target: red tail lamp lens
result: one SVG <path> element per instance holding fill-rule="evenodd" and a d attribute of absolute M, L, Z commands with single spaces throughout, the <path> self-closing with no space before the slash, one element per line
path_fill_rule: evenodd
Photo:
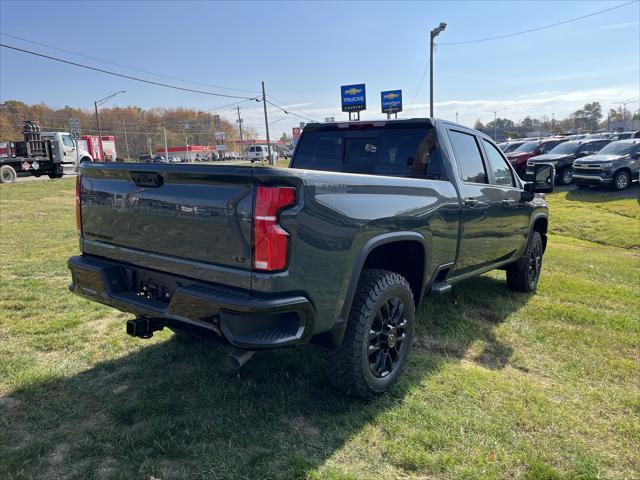
<path fill-rule="evenodd" d="M 256 194 L 256 202 L 254 212 L 254 245 L 253 266 L 255 270 L 272 271 L 283 270 L 287 265 L 289 235 L 278 223 L 278 212 L 295 203 L 296 189 L 289 187 L 276 187 L 258 186 Z"/>

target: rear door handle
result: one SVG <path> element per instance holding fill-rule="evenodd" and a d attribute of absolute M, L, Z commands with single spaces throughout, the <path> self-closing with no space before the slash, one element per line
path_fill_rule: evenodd
<path fill-rule="evenodd" d="M 466 197 L 464 200 L 465 205 L 468 206 L 472 207 L 477 205 L 479 202 L 478 200 L 470 197 Z"/>
<path fill-rule="evenodd" d="M 502 203 L 503 206 L 508 208 L 511 205 L 515 203 L 515 200 L 513 199 L 504 199 L 503 198 Z"/>

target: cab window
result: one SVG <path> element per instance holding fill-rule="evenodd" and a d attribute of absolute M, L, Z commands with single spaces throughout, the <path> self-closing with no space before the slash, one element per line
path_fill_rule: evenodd
<path fill-rule="evenodd" d="M 69 135 L 62 135 L 62 141 L 64 146 L 69 147 L 75 147 L 75 143 L 74 142 Z"/>
<path fill-rule="evenodd" d="M 476 139 L 473 135 L 457 131 L 451 130 L 449 134 L 456 161 L 458 165 L 459 175 L 464 182 L 475 183 L 488 183 L 487 173 L 480 152 L 479 146 Z"/>
<path fill-rule="evenodd" d="M 496 147 L 486 140 L 483 140 L 485 150 L 489 163 L 491 169 L 493 173 L 493 183 L 502 186 L 515 186 L 513 175 L 506 161 L 499 152 Z"/>

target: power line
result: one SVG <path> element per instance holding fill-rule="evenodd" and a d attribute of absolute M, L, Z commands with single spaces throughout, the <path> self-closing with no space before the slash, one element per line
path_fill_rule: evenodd
<path fill-rule="evenodd" d="M 315 120 L 305 116 L 297 114 L 282 107 L 268 100 L 265 102 L 277 108 L 285 113 L 285 114 L 292 115 L 299 117 L 311 122 L 318 122 L 318 120 Z"/>
<path fill-rule="evenodd" d="M 632 1 L 606 9 L 589 14 L 573 18 L 552 24 L 512 33 L 497 36 L 478 39 L 467 41 L 438 43 L 438 45 L 445 46 L 466 45 L 511 37 L 555 27 L 598 15 L 624 7 L 638 2 L 638 0 L 632 0 Z"/>
<path fill-rule="evenodd" d="M 78 63 L 28 50 L 0 43 L 0 47 L 8 48 L 17 51 L 59 62 L 107 74 L 140 82 L 173 89 L 195 93 L 219 97 L 252 100 L 256 97 L 248 97 L 216 93 L 192 89 L 177 86 L 154 81 L 131 76 L 114 72 L 83 64 Z"/>
<path fill-rule="evenodd" d="M 110 61 L 87 55 L 73 51 L 38 42 L 14 35 L 0 32 L 1 35 L 29 43 L 78 56 L 84 58 L 119 67 L 156 76 L 188 83 L 226 90 L 253 93 L 259 93 L 256 91 L 228 87 L 193 81 L 149 71 Z"/>
<path fill-rule="evenodd" d="M 309 113 L 301 110 L 297 108 L 293 108 L 285 107 L 288 111 L 298 112 L 306 115 L 311 116 L 313 115 Z M 266 96 L 273 98 L 272 99 L 285 105 L 287 107 L 288 103 L 269 94 L 269 95 Z"/>

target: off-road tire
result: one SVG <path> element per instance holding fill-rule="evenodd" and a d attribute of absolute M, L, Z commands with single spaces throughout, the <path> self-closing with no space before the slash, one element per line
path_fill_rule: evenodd
<path fill-rule="evenodd" d="M 407 280 L 399 274 L 390 271 L 374 269 L 366 269 L 361 275 L 352 304 L 343 342 L 340 346 L 327 350 L 327 372 L 330 382 L 339 390 L 349 395 L 369 400 L 385 392 L 400 376 L 406 365 L 415 329 L 415 309 L 412 291 Z M 397 350 L 396 362 L 391 362 L 390 357 L 385 357 L 384 362 L 390 361 L 391 371 L 381 378 L 375 375 L 370 364 L 370 355 L 377 355 L 369 353 L 370 343 L 380 341 L 370 339 L 370 331 L 373 335 L 374 323 L 380 321 L 381 308 L 389 308 L 389 302 L 395 302 L 397 298 L 403 307 L 399 321 L 407 323 L 402 327 L 403 339 Z M 380 348 L 381 353 L 385 350 Z M 390 313 L 386 316 L 391 317 Z"/>
<path fill-rule="evenodd" d="M 506 270 L 507 285 L 510 290 L 531 293 L 535 292 L 539 279 L 542 266 L 543 248 L 542 238 L 540 232 L 533 230 L 530 236 L 524 254 L 520 260 L 508 266 Z"/>
<path fill-rule="evenodd" d="M 8 165 L 3 165 L 5 166 L 0 167 L 0 183 L 14 183 L 17 179 L 17 173 L 12 167 Z"/>
<path fill-rule="evenodd" d="M 622 171 L 617 172 L 615 176 L 611 185 L 614 190 L 620 191 L 624 190 L 629 186 L 631 182 L 631 178 L 628 172 L 624 170 L 620 170 Z"/>

